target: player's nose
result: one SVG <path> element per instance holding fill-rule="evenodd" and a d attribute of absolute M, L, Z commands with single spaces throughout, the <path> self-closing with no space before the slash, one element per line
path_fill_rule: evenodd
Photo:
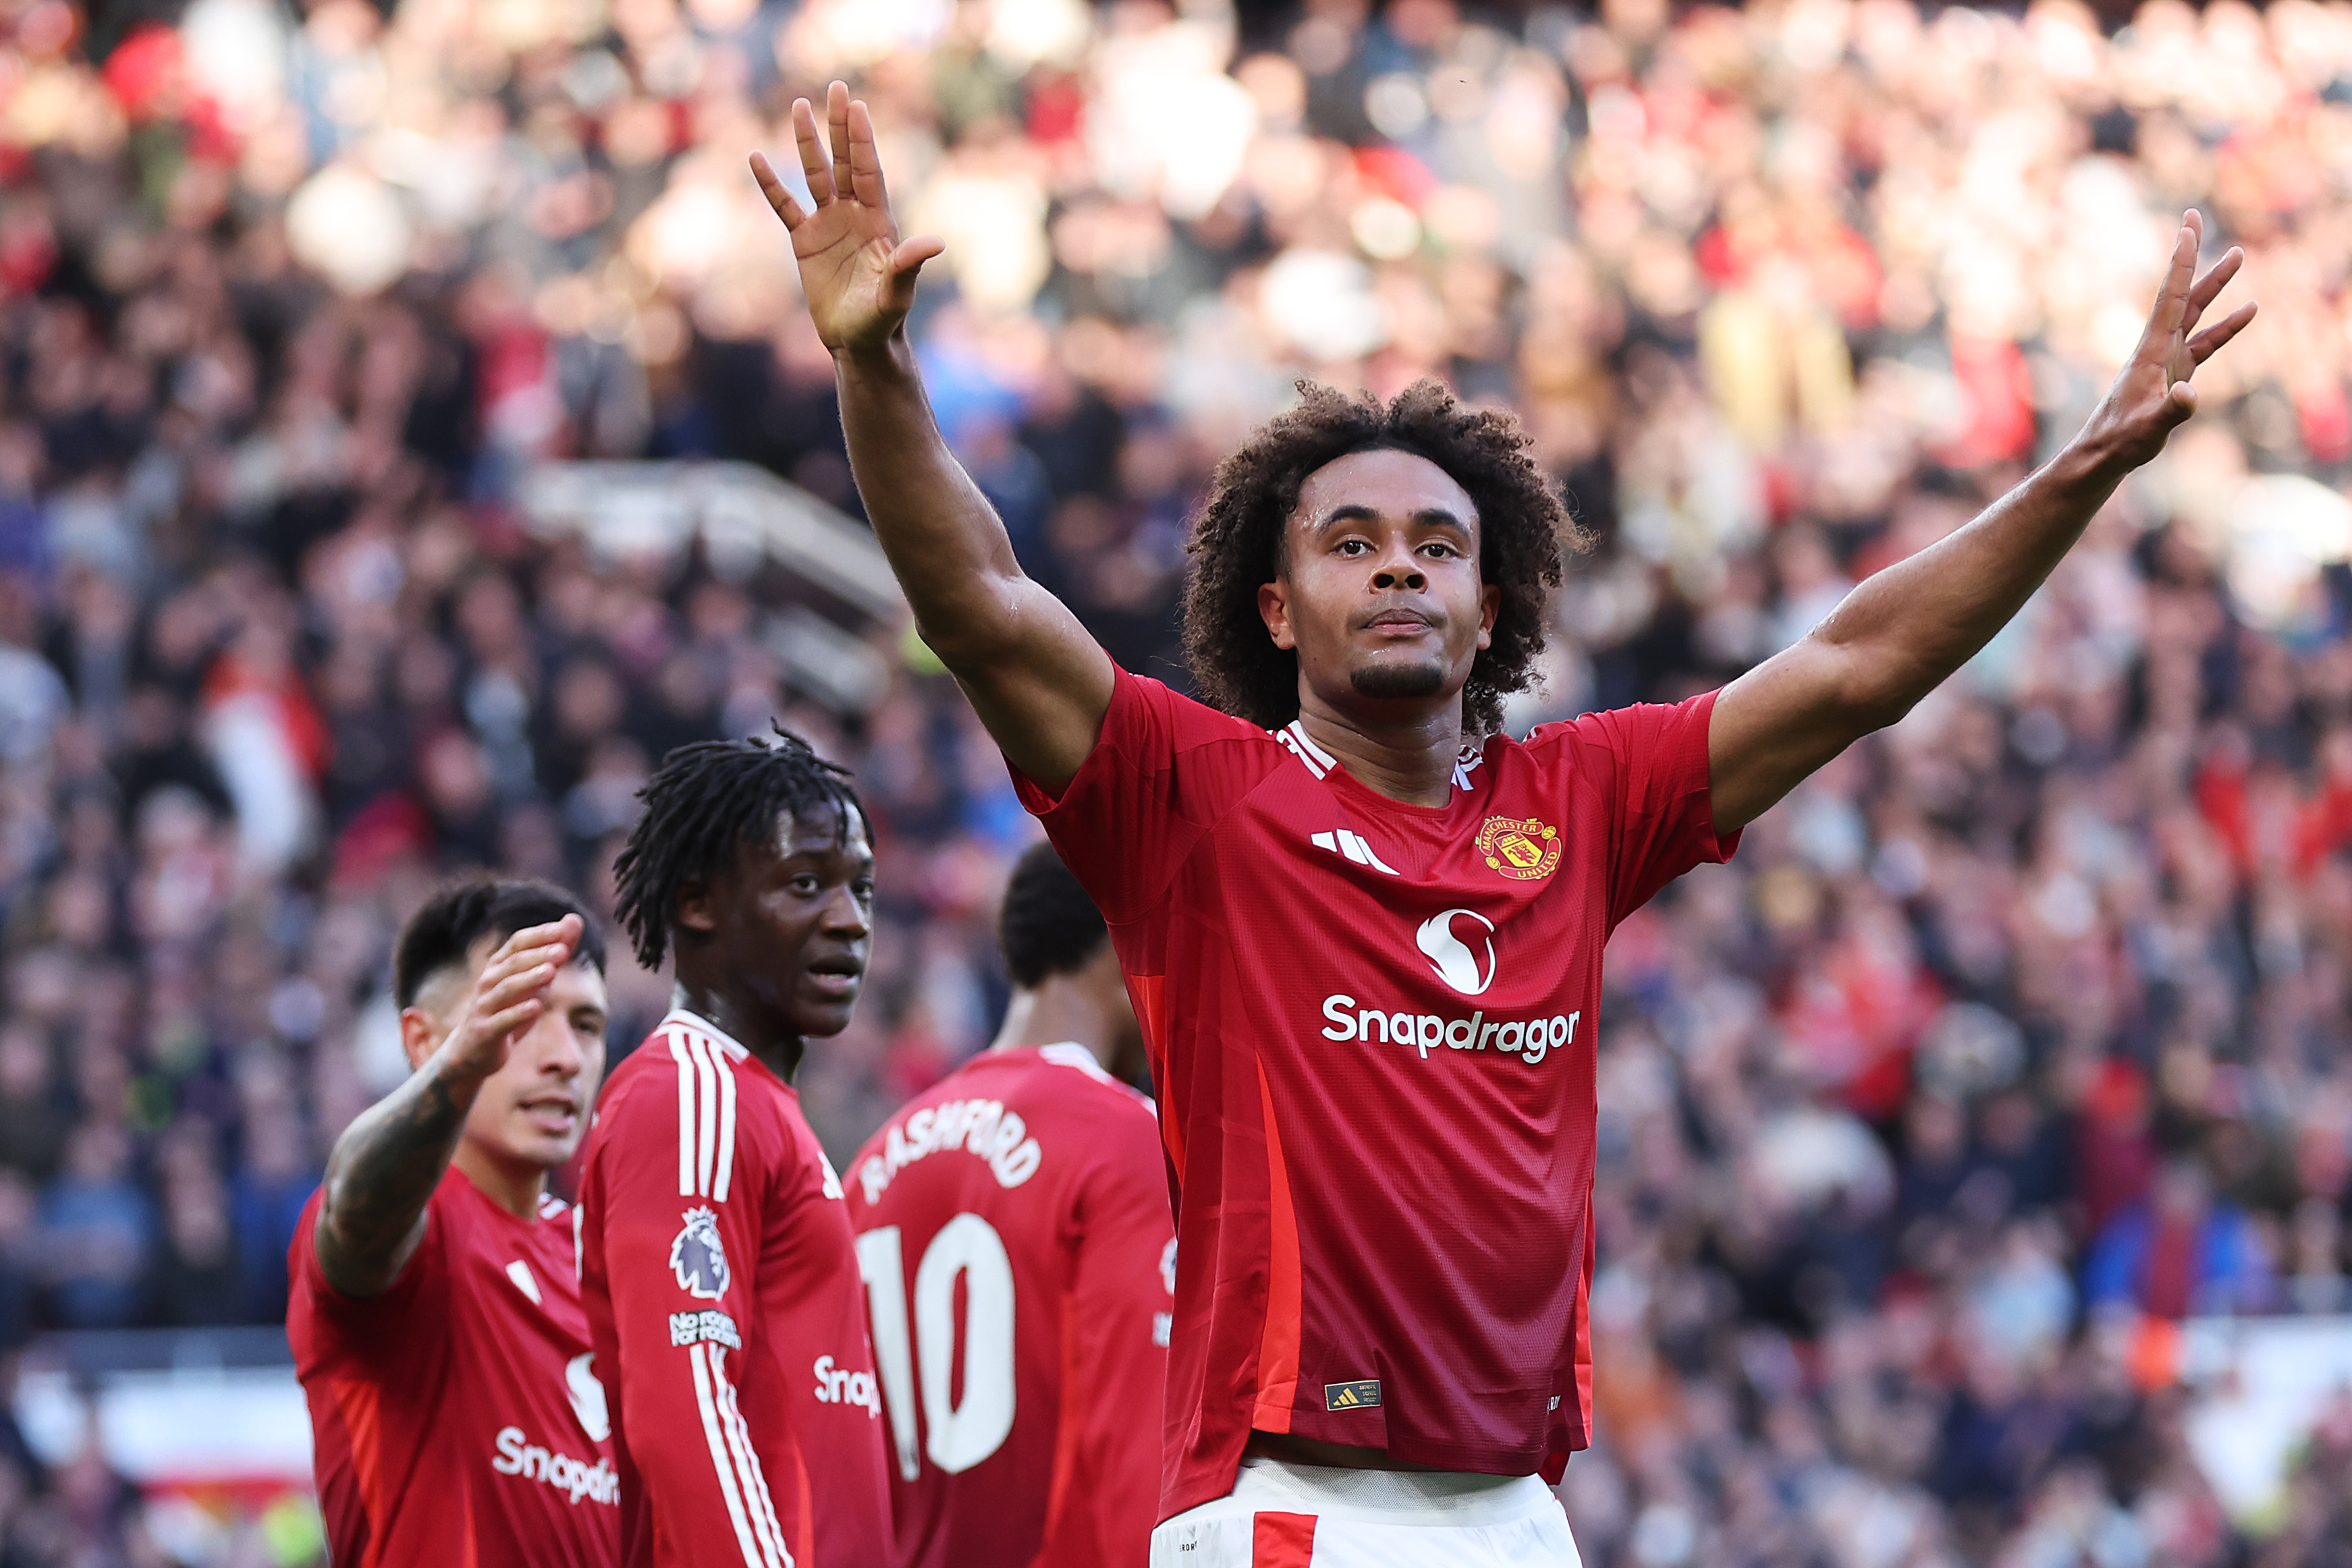
<path fill-rule="evenodd" d="M 1371 585 L 1377 590 L 1386 591 L 1420 591 L 1426 588 L 1428 580 L 1412 551 L 1410 541 L 1401 536 L 1391 539 L 1377 561 Z"/>
<path fill-rule="evenodd" d="M 851 940 L 861 939 L 869 934 L 870 926 L 866 913 L 860 901 L 848 887 L 835 889 L 832 897 L 825 902 L 823 913 L 823 928 L 830 935 Z"/>

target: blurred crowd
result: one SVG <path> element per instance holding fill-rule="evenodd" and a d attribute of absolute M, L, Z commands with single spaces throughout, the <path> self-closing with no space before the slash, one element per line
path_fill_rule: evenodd
<path fill-rule="evenodd" d="M 855 769 L 882 831 L 876 971 L 852 1031 L 814 1051 L 802 1087 L 835 1156 L 986 1038 L 1005 994 L 990 922 L 1003 871 L 1033 832 L 954 686 L 893 628 L 859 628 L 892 674 L 868 704 L 795 683 L 761 586 L 690 547 L 610 555 L 526 526 L 517 488 L 535 465 L 576 458 L 741 459 L 856 515 L 829 374 L 744 153 L 787 147 L 786 104 L 842 74 L 871 99 L 904 225 L 947 236 L 914 327 L 940 417 L 1029 565 L 1129 667 L 1181 682 L 1172 617 L 1189 512 L 1215 459 L 1306 376 L 1390 392 L 1425 374 L 1518 412 L 1594 539 L 1560 599 L 1545 685 L 1513 706 L 1514 727 L 1720 683 L 1801 634 L 1853 581 L 1959 526 L 2074 429 L 2135 340 L 2179 210 L 2207 213 L 2209 257 L 2240 243 L 2262 318 L 2200 380 L 2204 412 L 2109 508 L 2013 629 L 1906 721 L 1839 760 L 1615 936 L 1601 1054 L 1599 1448 L 1571 1464 L 1563 1495 L 1594 1566 L 2352 1564 L 2352 1404 L 2330 1411 L 2267 1518 L 2232 1520 L 2189 1453 L 2169 1325 L 2189 1315 L 2352 1312 L 2352 5 L 1918 7 L 1901 0 L 1467 10 L 1453 0 L 1320 0 L 1231 12 L 1218 0 L 0 0 L 0 1348 L 43 1330 L 273 1322 L 291 1227 L 336 1133 L 403 1071 L 384 981 L 389 936 L 437 874 L 487 863 L 562 879 L 600 902 L 637 782 L 671 745 L 784 719 Z M 103 1474 L 46 1475 L 0 1420 L 0 1564 L 165 1563 L 173 1555 Z M 659 1016 L 667 991 L 615 948 L 616 1051 Z"/>

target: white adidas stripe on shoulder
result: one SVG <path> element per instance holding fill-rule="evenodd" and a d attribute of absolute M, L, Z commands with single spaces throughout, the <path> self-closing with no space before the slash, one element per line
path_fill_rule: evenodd
<path fill-rule="evenodd" d="M 677 1071 L 679 1196 L 725 1202 L 730 1190 L 737 1114 L 736 1063 L 748 1052 L 692 1015 L 674 1011 L 660 1030 Z"/>

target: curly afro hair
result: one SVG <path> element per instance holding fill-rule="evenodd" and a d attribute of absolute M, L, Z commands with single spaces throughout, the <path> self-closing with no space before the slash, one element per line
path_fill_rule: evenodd
<path fill-rule="evenodd" d="M 1386 402 L 1301 381 L 1301 403 L 1271 420 L 1218 466 L 1188 548 L 1194 559 L 1182 603 L 1184 643 L 1196 688 L 1213 706 L 1271 729 L 1287 724 L 1299 714 L 1296 654 L 1274 645 L 1258 610 L 1257 590 L 1278 575 L 1286 528 L 1307 476 L 1340 456 L 1367 450 L 1397 450 L 1425 457 L 1459 484 L 1476 507 L 1480 524 L 1480 573 L 1501 595 L 1490 645 L 1477 653 L 1463 694 L 1465 736 L 1480 737 L 1500 730 L 1503 697 L 1526 686 L 1545 643 L 1544 612 L 1549 594 L 1561 581 L 1563 540 L 1580 548 L 1583 537 L 1528 452 L 1529 438 L 1508 413 L 1466 409 L 1440 383 L 1424 378 Z"/>

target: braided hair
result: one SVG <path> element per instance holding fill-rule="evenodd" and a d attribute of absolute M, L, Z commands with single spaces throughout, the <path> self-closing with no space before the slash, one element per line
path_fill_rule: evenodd
<path fill-rule="evenodd" d="M 688 882 L 706 883 L 719 873 L 746 840 L 772 830 L 779 818 L 830 809 L 838 813 L 838 842 L 846 839 L 852 817 L 871 833 L 871 824 L 845 769 L 822 758 L 803 739 L 776 724 L 772 737 L 703 742 L 674 747 L 636 795 L 646 809 L 615 862 L 615 920 L 628 935 L 636 957 L 648 970 L 658 967 L 671 945 L 678 890 Z"/>

